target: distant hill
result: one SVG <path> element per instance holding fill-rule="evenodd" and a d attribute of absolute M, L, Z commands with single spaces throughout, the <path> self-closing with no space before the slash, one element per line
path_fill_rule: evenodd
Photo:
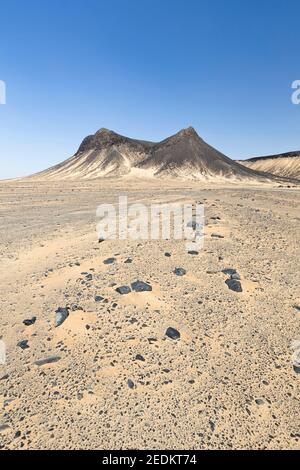
<path fill-rule="evenodd" d="M 259 157 L 251 158 L 247 160 L 243 161 L 239 161 L 239 163 L 253 170 L 267 173 L 275 175 L 282 177 L 291 178 L 300 180 L 300 151 L 295 151 L 276 155 Z"/>

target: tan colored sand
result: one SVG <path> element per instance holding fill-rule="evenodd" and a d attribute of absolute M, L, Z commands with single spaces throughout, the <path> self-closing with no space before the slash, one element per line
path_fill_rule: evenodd
<path fill-rule="evenodd" d="M 276 185 L 243 187 L 237 184 L 227 185 L 185 182 L 146 182 L 112 181 L 65 183 L 12 182 L 0 184 L 0 220 L 1 254 L 0 267 L 1 335 L 7 346 L 7 364 L 0 366 L 0 436 L 0 447 L 6 449 L 154 449 L 299 449 L 299 377 L 292 368 L 292 342 L 300 338 L 299 257 L 299 188 L 280 188 Z M 197 256 L 188 255 L 183 241 L 108 241 L 98 244 L 96 233 L 96 206 L 102 202 L 116 202 L 120 193 L 128 193 L 130 201 L 149 202 L 200 201 L 205 203 L 206 221 L 204 250 Z M 115 289 L 139 279 L 151 283 L 153 291 L 120 296 Z M 225 282 L 228 277 L 223 271 L 230 268 L 238 270 L 244 292 L 238 294 L 229 290 Z M 64 324 L 55 329 L 55 309 L 70 306 L 70 314 Z M 181 339 L 175 342 L 165 337 L 165 331 L 170 326 L 180 331 Z M 60 356 L 60 361 L 44 366 L 36 366 L 34 361 L 50 356 Z M 174 267 L 185 267 L 187 275 L 179 278 L 173 274 Z M 29 327 L 23 326 L 23 320 L 37 316 L 37 322 Z M 21 350 L 16 343 L 28 339 L 29 349 Z M 106 265 L 102 262 L 109 257 L 117 258 L 114 264 Z M 212 232 L 224 235 L 222 239 L 211 239 Z M 87 282 L 83 273 L 92 273 L 93 279 Z M 94 302 L 96 294 L 105 297 L 101 302 Z M 146 361 L 135 360 L 137 354 L 141 354 Z M 135 385 L 134 390 L 128 387 L 129 378 Z M 134 261 L 130 264 L 123 263 L 129 256 Z"/>
<path fill-rule="evenodd" d="M 287 157 L 277 158 L 259 159 L 255 161 L 239 161 L 239 163 L 244 165 L 253 170 L 272 174 L 284 177 L 290 178 L 294 178 L 300 180 L 300 156 L 296 157 Z"/>

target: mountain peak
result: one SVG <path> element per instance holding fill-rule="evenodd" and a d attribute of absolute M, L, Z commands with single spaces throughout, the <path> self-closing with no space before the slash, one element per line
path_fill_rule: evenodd
<path fill-rule="evenodd" d="M 117 134 L 113 131 L 109 129 L 105 128 L 101 128 L 94 134 L 97 135 L 114 135 Z"/>
<path fill-rule="evenodd" d="M 118 140 L 123 137 L 111 130 L 106 128 L 102 128 L 98 130 L 94 135 L 95 140 L 100 141 L 98 140 L 105 142 L 112 142 L 112 143 Z"/>
<path fill-rule="evenodd" d="M 189 136 L 193 137 L 195 136 L 199 137 L 195 129 L 191 126 L 188 127 L 183 129 L 179 131 L 177 135 L 185 136 Z"/>

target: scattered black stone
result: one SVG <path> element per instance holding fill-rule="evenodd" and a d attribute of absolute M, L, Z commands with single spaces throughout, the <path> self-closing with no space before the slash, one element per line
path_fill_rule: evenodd
<path fill-rule="evenodd" d="M 145 362 L 145 359 L 142 355 L 138 354 L 137 354 L 135 358 L 135 359 L 140 361 Z"/>
<path fill-rule="evenodd" d="M 202 228 L 203 226 L 195 221 L 194 220 L 189 222 L 188 221 L 187 226 L 188 228 L 192 228 L 195 232 L 198 229 Z"/>
<path fill-rule="evenodd" d="M 94 302 L 99 302 L 105 299 L 103 298 L 105 297 L 99 296 L 101 295 L 96 295 L 94 299 L 96 301 Z"/>
<path fill-rule="evenodd" d="M 134 261 L 130 258 L 127 258 L 124 262 L 125 264 L 129 264 L 133 262 Z"/>
<path fill-rule="evenodd" d="M 116 258 L 111 257 L 113 258 L 108 258 L 103 261 L 104 264 L 107 265 L 113 264 L 116 260 Z"/>
<path fill-rule="evenodd" d="M 87 281 L 91 281 L 93 278 L 92 274 L 90 273 L 88 273 L 85 278 L 86 278 Z"/>
<path fill-rule="evenodd" d="M 166 331 L 165 335 L 171 339 L 174 340 L 176 340 L 180 338 L 180 332 L 175 329 L 171 327 L 169 327 Z"/>
<path fill-rule="evenodd" d="M 69 310 L 70 309 L 66 308 L 59 307 L 56 311 L 55 327 L 58 327 L 63 324 L 63 323 L 69 315 Z"/>
<path fill-rule="evenodd" d="M 131 290 L 129 286 L 120 286 L 122 287 L 118 287 L 116 290 L 119 294 L 124 295 L 128 294 L 132 291 Z"/>
<path fill-rule="evenodd" d="M 222 219 L 218 216 L 213 216 L 212 215 L 211 220 L 220 220 Z"/>
<path fill-rule="evenodd" d="M 186 270 L 183 268 L 174 268 L 176 269 L 172 272 L 178 276 L 184 276 L 186 274 Z"/>
<path fill-rule="evenodd" d="M 21 340 L 21 341 L 17 343 L 17 346 L 21 348 L 23 350 L 27 349 L 29 348 L 28 341 L 29 340 Z"/>
<path fill-rule="evenodd" d="M 230 290 L 234 291 L 239 293 L 243 291 L 242 288 L 240 281 L 232 279 L 229 279 L 225 281 Z"/>
<path fill-rule="evenodd" d="M 10 426 L 6 424 L 2 424 L 2 426 L 0 423 L 0 433 L 9 429 L 10 429 Z"/>
<path fill-rule="evenodd" d="M 163 255 L 166 257 L 171 257 L 171 253 L 167 252 Z"/>
<path fill-rule="evenodd" d="M 58 362 L 61 358 L 60 356 L 48 356 L 50 357 L 45 358 L 35 361 L 35 365 L 40 366 L 47 365 L 45 364 L 50 364 Z"/>
<path fill-rule="evenodd" d="M 132 283 L 131 282 L 131 287 L 133 291 L 137 292 L 141 292 L 152 291 L 152 287 L 151 285 L 146 283 L 142 281 L 136 281 Z"/>
<path fill-rule="evenodd" d="M 135 386 L 134 382 L 130 379 L 128 379 L 127 384 L 130 389 L 134 389 L 135 387 Z"/>
<path fill-rule="evenodd" d="M 223 273 L 227 275 L 231 275 L 230 276 L 237 273 L 236 269 L 229 268 L 225 268 L 227 269 L 222 270 Z"/>
<path fill-rule="evenodd" d="M 261 406 L 265 404 L 264 400 L 262 399 L 256 399 L 255 402 L 258 406 Z"/>
<path fill-rule="evenodd" d="M 210 419 L 209 424 L 210 428 L 213 433 L 215 429 L 215 426 L 214 421 L 213 423 Z"/>
<path fill-rule="evenodd" d="M 213 238 L 223 239 L 226 238 L 222 235 L 214 233 L 212 233 L 211 236 Z"/>
<path fill-rule="evenodd" d="M 293 367 L 294 371 L 296 374 L 300 374 L 300 367 L 294 366 Z"/>
<path fill-rule="evenodd" d="M 21 435 L 21 431 L 18 431 L 16 432 L 14 437 L 17 438 L 19 438 Z"/>
<path fill-rule="evenodd" d="M 33 325 L 36 321 L 36 317 L 35 316 L 30 319 L 27 319 L 23 321 L 23 323 L 25 326 L 29 326 Z"/>
<path fill-rule="evenodd" d="M 298 311 L 300 312 L 300 306 L 296 305 L 292 306 Z"/>
<path fill-rule="evenodd" d="M 101 243 L 105 241 L 103 238 L 99 238 L 98 241 L 98 243 Z"/>
<path fill-rule="evenodd" d="M 199 252 L 197 251 L 192 250 L 188 251 L 188 254 L 191 255 L 195 256 L 199 255 Z"/>

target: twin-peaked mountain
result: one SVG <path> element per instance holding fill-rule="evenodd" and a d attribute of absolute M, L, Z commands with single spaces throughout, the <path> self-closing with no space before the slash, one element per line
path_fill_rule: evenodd
<path fill-rule="evenodd" d="M 208 180 L 233 178 L 238 180 L 263 178 L 262 175 L 232 160 L 206 143 L 201 139 L 193 128 L 189 127 L 158 143 L 129 138 L 103 128 L 84 139 L 75 155 L 59 164 L 35 175 L 34 178 L 53 180 L 88 180 L 102 178 L 143 177 L 147 178 L 152 177 Z"/>

